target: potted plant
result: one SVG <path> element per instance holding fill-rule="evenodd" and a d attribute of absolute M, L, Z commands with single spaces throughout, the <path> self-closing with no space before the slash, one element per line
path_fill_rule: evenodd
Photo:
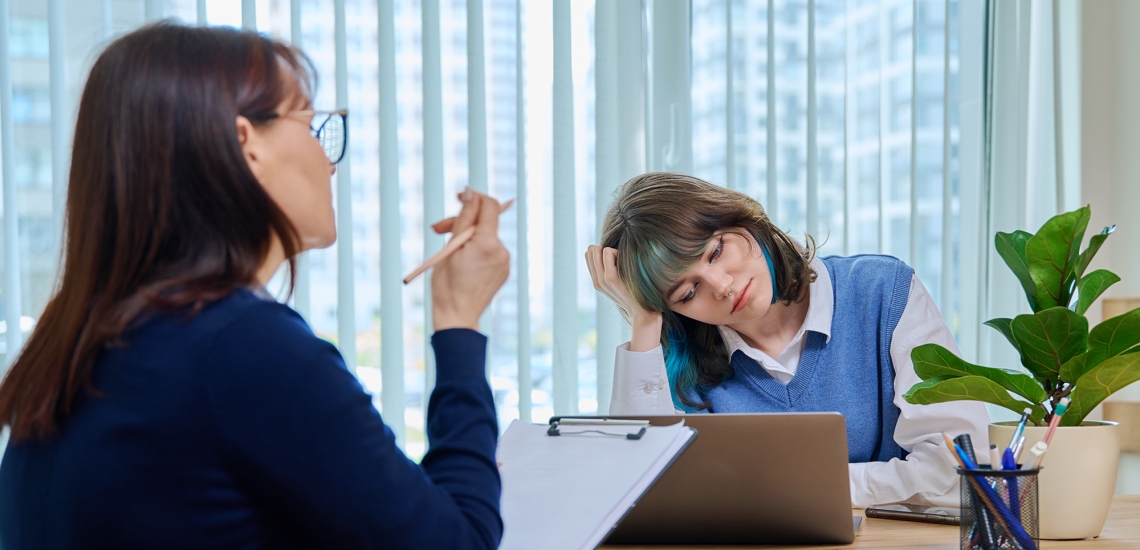
<path fill-rule="evenodd" d="M 1063 397 L 1071 399 L 1045 456 L 1039 480 L 1040 535 L 1047 539 L 1078 539 L 1100 535 L 1113 494 L 1119 456 L 1119 435 L 1115 423 L 1083 420 L 1107 396 L 1140 379 L 1140 308 L 1107 320 L 1090 329 L 1084 313 L 1105 290 L 1121 279 L 1106 269 L 1085 272 L 1092 259 L 1116 226 L 1108 227 L 1092 237 L 1084 251 L 1080 250 L 1091 213 L 1088 206 L 1050 218 L 1034 235 L 1023 231 L 996 234 L 996 250 L 1023 286 L 1032 313 L 1009 318 L 996 318 L 984 323 L 1000 332 L 1018 351 L 1024 371 L 981 366 L 968 363 L 941 346 L 929 344 L 916 347 L 912 352 L 915 371 L 922 380 L 904 395 L 909 403 L 927 404 L 960 400 L 979 400 L 1010 409 L 1020 415 L 1026 407 L 1031 411 L 1023 448 L 1027 450 L 1043 438 L 1052 414 Z M 1015 422 L 991 423 L 988 438 L 1002 450 L 1013 435 Z"/>

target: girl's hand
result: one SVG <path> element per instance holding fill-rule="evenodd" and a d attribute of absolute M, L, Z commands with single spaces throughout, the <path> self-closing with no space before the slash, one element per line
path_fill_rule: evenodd
<path fill-rule="evenodd" d="M 659 345 L 662 321 L 662 313 L 644 310 L 630 295 L 624 283 L 620 278 L 616 264 L 617 249 L 592 245 L 587 248 L 585 256 L 587 264 L 595 289 L 612 300 L 618 307 L 631 325 L 633 330 L 633 337 L 630 344 L 630 350 L 637 352 L 650 351 Z"/>
<path fill-rule="evenodd" d="M 467 328 L 478 330 L 479 318 L 506 280 L 509 273 L 510 254 L 497 236 L 500 206 L 496 200 L 474 191 L 468 191 L 461 213 L 447 224 L 446 230 L 458 234 L 471 226 L 475 226 L 474 236 L 460 248 L 434 267 L 431 284 L 434 331 L 452 328 Z M 445 228 L 435 227 L 437 232 L 443 233 Z"/>
<path fill-rule="evenodd" d="M 616 264 L 617 249 L 611 248 L 603 248 L 597 245 L 590 245 L 586 251 L 585 258 L 594 288 L 613 301 L 622 311 L 626 315 L 631 318 L 645 312 L 636 302 L 629 293 L 624 283 L 620 278 Z"/>

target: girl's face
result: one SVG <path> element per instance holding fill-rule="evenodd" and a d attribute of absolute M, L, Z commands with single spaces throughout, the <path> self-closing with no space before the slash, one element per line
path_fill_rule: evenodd
<path fill-rule="evenodd" d="M 770 311 L 773 293 L 770 273 L 760 245 L 748 232 L 741 229 L 728 229 L 717 233 L 710 240 L 702 257 L 678 277 L 674 286 L 666 291 L 665 298 L 670 310 L 700 322 L 717 325 L 733 325 L 762 318 Z"/>
<path fill-rule="evenodd" d="M 319 142 L 310 132 L 311 115 L 289 115 L 280 117 L 266 124 L 251 128 L 243 146 L 252 171 L 268 194 L 294 226 L 300 238 L 301 250 L 328 247 L 336 240 L 336 227 L 333 209 L 330 176 L 335 173 L 335 166 L 331 165 Z M 277 112 L 282 115 L 294 111 L 311 110 L 312 106 L 308 98 L 298 91 L 278 106 Z"/>

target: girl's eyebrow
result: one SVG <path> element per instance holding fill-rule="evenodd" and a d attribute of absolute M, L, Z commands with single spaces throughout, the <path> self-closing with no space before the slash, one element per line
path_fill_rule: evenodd
<path fill-rule="evenodd" d="M 665 297 L 670 300 L 672 296 L 686 281 L 686 278 L 681 278 L 666 290 Z M 711 251 L 716 249 L 711 246 L 706 246 L 705 250 L 700 257 L 704 258 L 706 254 L 711 254 Z M 719 232 L 713 235 L 709 240 L 709 243 L 718 238 L 722 237 L 723 233 Z"/>

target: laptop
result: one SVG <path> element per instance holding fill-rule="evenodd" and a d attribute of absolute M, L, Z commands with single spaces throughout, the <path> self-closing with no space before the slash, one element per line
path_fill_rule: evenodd
<path fill-rule="evenodd" d="M 682 419 L 699 433 L 697 438 L 617 525 L 604 544 L 851 544 L 862 518 L 852 515 L 849 484 L 847 440 L 844 416 L 833 413 L 772 413 L 605 417 L 649 420 L 652 425 L 671 425 Z"/>

